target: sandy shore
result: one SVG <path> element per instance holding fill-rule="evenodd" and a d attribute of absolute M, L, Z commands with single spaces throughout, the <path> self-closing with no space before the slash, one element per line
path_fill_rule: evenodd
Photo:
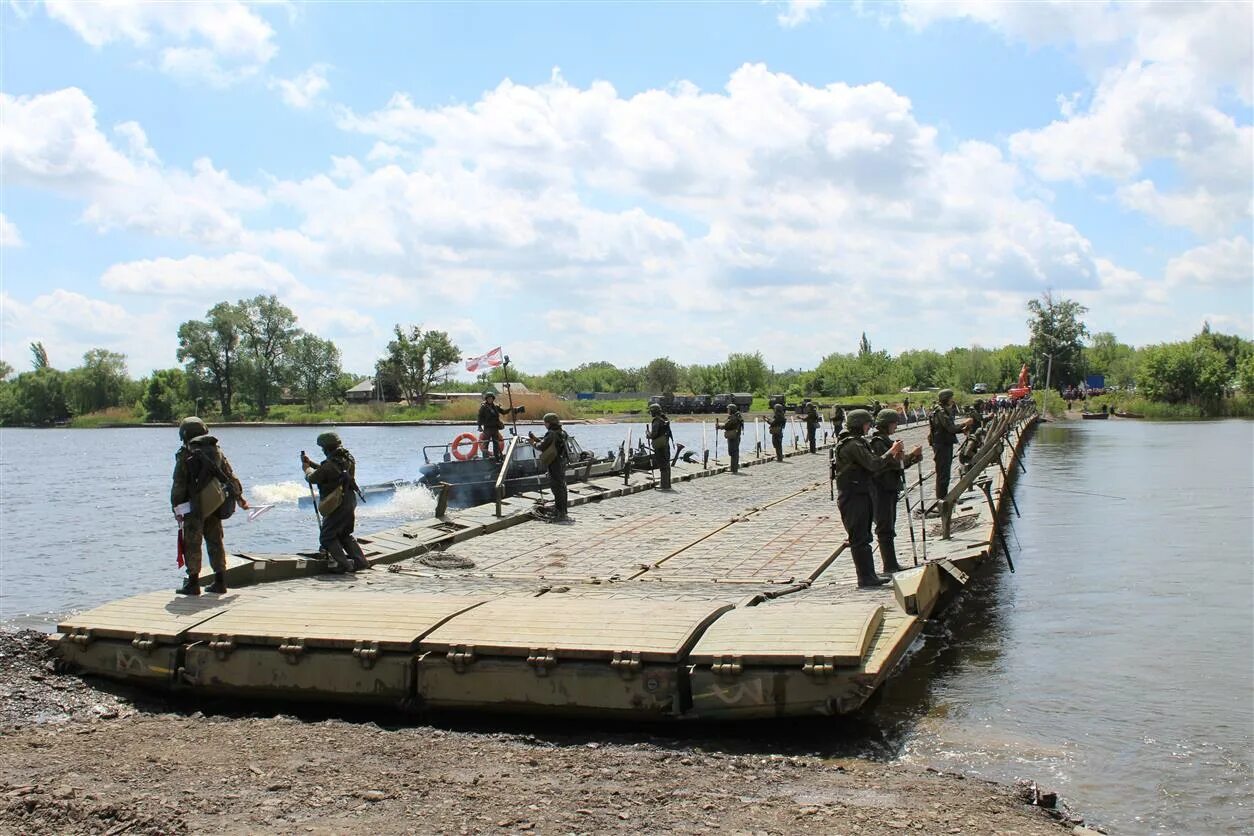
<path fill-rule="evenodd" d="M 129 834 L 288 832 L 294 833 L 667 832 L 926 834 L 1000 833 L 1051 836 L 1074 831 L 1078 821 L 1029 803 L 1032 791 L 898 763 L 800 754 L 773 743 L 771 735 L 719 737 L 718 730 L 616 729 L 501 720 L 495 727 L 421 723 L 397 715 L 375 720 L 355 715 L 242 713 L 229 704 L 188 705 L 55 671 L 40 633 L 0 633 L 0 828 L 3 832 Z"/>

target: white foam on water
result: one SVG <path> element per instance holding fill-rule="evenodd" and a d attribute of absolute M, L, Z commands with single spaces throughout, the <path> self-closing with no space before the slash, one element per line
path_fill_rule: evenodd
<path fill-rule="evenodd" d="M 255 500 L 260 504 L 271 504 L 296 503 L 300 498 L 309 496 L 309 487 L 307 483 L 296 481 L 257 485 L 250 488 L 246 492 L 250 499 Z"/>
<path fill-rule="evenodd" d="M 425 487 L 418 485 L 400 487 L 392 495 L 368 496 L 368 503 L 357 503 L 356 514 L 357 519 L 376 517 L 429 518 L 433 516 L 436 504 L 433 494 Z"/>

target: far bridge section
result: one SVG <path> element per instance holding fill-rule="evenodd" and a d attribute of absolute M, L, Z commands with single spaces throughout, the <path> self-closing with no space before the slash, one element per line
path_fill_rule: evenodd
<path fill-rule="evenodd" d="M 921 518 L 919 480 L 932 501 L 931 466 L 910 470 L 909 503 L 899 503 L 897 550 L 905 569 L 879 590 L 858 590 L 840 517 L 830 494 L 827 449 L 814 456 L 796 449 L 781 463 L 749 455 L 735 476 L 719 463 L 675 466 L 673 492 L 656 490 L 647 471 L 573 484 L 573 525 L 540 523 L 529 514 L 535 497 L 525 495 L 360 537 L 373 569 L 353 575 L 329 576 L 317 555 L 240 555 L 232 559 L 231 582 L 252 582 L 228 594 L 188 599 L 164 591 L 135 596 L 65 619 L 56 640 L 60 657 L 87 672 L 190 693 L 385 704 L 416 710 L 448 709 L 630 717 L 709 719 L 847 713 L 861 706 L 893 671 L 923 627 L 993 553 L 1001 515 L 1035 411 L 1026 405 L 994 416 L 968 469 L 930 515 Z M 898 432 L 909 446 L 923 441 L 925 427 Z"/>

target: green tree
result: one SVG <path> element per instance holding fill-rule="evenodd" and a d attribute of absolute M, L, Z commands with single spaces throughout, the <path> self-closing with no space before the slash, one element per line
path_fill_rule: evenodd
<path fill-rule="evenodd" d="M 193 411 L 189 389 L 189 379 L 184 370 L 176 368 L 156 370 L 143 382 L 140 405 L 145 414 L 145 420 L 152 422 L 172 422 Z"/>
<path fill-rule="evenodd" d="M 1242 358 L 1238 364 L 1237 375 L 1237 381 L 1241 391 L 1247 395 L 1254 394 L 1254 354 L 1250 354 Z"/>
<path fill-rule="evenodd" d="M 663 394 L 673 394 L 678 386 L 680 374 L 680 370 L 677 364 L 668 358 L 660 357 L 649 362 L 644 369 L 644 379 L 646 386 L 649 390 Z"/>
<path fill-rule="evenodd" d="M 1026 304 L 1030 315 L 1028 322 L 1030 337 L 1029 347 L 1034 357 L 1053 356 L 1051 386 L 1080 383 L 1084 373 L 1084 341 L 1089 332 L 1081 318 L 1089 309 L 1075 301 L 1059 297 L 1055 299 L 1051 291 L 1047 291 L 1038 299 L 1031 300 Z"/>
<path fill-rule="evenodd" d="M 42 342 L 34 342 L 30 344 L 30 349 L 32 356 L 32 366 L 33 370 L 38 370 L 47 368 L 51 368 L 47 352 Z"/>
<path fill-rule="evenodd" d="M 292 377 L 304 397 L 308 410 L 312 412 L 320 399 L 334 396 L 342 374 L 340 350 L 331 342 L 308 333 L 302 333 L 293 340 L 288 352 Z"/>
<path fill-rule="evenodd" d="M 1217 402 L 1225 393 L 1229 378 L 1225 355 L 1200 335 L 1189 342 L 1154 345 L 1143 350 L 1137 385 L 1148 399 L 1173 403 L 1188 403 L 1200 405 Z"/>
<path fill-rule="evenodd" d="M 241 300 L 237 306 L 242 315 L 241 324 L 242 352 L 249 362 L 249 375 L 254 406 L 264 416 L 275 393 L 282 385 L 285 375 L 288 352 L 298 332 L 295 315 L 273 295 L 259 295 L 250 300 Z"/>
<path fill-rule="evenodd" d="M 396 386 L 403 397 L 411 403 L 415 402 L 425 406 L 428 393 L 435 381 L 448 378 L 448 367 L 460 360 L 460 349 L 452 343 L 446 332 L 433 330 L 424 332 L 420 326 L 411 326 L 407 332 L 398 324 L 394 326 L 395 338 L 388 343 L 386 356 L 376 363 L 376 375 Z"/>
<path fill-rule="evenodd" d="M 82 365 L 67 372 L 64 382 L 65 397 L 72 414 L 80 415 L 120 405 L 131 400 L 133 386 L 127 372 L 125 355 L 99 348 L 84 353 Z"/>
<path fill-rule="evenodd" d="M 13 375 L 15 370 L 12 365 L 0 359 L 0 382 L 9 380 Z"/>
<path fill-rule="evenodd" d="M 11 383 L 6 385 L 6 389 L 12 388 L 12 400 L 8 407 L 10 411 L 5 423 L 18 424 L 45 425 L 68 419 L 70 413 L 64 395 L 65 373 L 47 366 L 22 374 Z"/>
<path fill-rule="evenodd" d="M 179 326 L 177 360 L 186 363 L 187 375 L 215 393 L 223 416 L 231 416 L 234 395 L 240 363 L 239 349 L 246 316 L 238 307 L 222 301 L 209 310 L 205 320 L 190 320 Z"/>
<path fill-rule="evenodd" d="M 724 385 L 729 392 L 745 393 L 746 392 L 756 393 L 765 391 L 770 370 L 759 351 L 753 353 L 735 353 L 729 354 L 723 366 Z"/>

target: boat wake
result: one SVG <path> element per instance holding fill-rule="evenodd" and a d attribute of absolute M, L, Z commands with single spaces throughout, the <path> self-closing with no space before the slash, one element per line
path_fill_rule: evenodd
<path fill-rule="evenodd" d="M 427 518 L 433 516 L 436 504 L 435 498 L 427 488 L 417 485 L 400 486 L 393 494 L 369 495 L 366 503 L 358 503 L 356 513 L 357 519 L 382 517 Z"/>
<path fill-rule="evenodd" d="M 307 483 L 300 481 L 289 481 L 280 483 L 256 485 L 246 489 L 246 495 L 257 504 L 272 504 L 295 503 L 303 497 L 308 497 L 309 491 Z"/>

